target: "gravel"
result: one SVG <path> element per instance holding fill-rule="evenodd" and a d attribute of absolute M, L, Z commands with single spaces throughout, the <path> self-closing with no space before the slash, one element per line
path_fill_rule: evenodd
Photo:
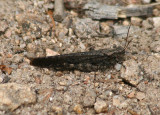
<path fill-rule="evenodd" d="M 66 17 L 62 23 L 55 22 L 56 26 L 53 28 L 52 20 L 47 13 L 48 8 L 53 10 L 54 6 L 53 0 L 44 1 L 38 0 L 31 1 L 23 0 L 14 1 L 16 0 L 1 0 L 0 4 L 1 8 L 0 13 L 0 81 L 0 114 L 8 115 L 9 114 L 21 114 L 25 115 L 32 114 L 49 115 L 53 114 L 64 115 L 68 114 L 72 115 L 79 114 L 113 114 L 117 115 L 130 114 L 142 114 L 149 115 L 154 113 L 156 115 L 160 114 L 159 108 L 160 92 L 159 88 L 160 80 L 160 54 L 159 25 L 157 25 L 160 15 L 156 13 L 156 17 L 152 16 L 148 18 L 133 17 L 131 21 L 137 20 L 136 21 L 129 34 L 129 40 L 132 40 L 128 47 L 126 48 L 125 61 L 118 63 L 110 69 L 103 71 L 83 72 L 75 70 L 76 71 L 55 71 L 51 68 L 40 68 L 31 66 L 28 57 L 32 58 L 35 57 L 49 56 L 79 52 L 102 49 L 111 49 L 119 46 L 124 47 L 126 37 L 121 36 L 111 36 L 112 30 L 117 31 L 121 28 L 125 36 L 128 28 L 128 23 L 131 19 L 111 20 L 106 20 L 96 21 L 86 17 L 78 17 L 78 12 L 71 10 L 66 10 Z M 85 2 L 82 0 L 78 0 L 77 6 L 78 5 Z M 160 11 L 157 7 L 156 11 Z M 103 32 L 102 36 L 98 36 Z M 116 29 L 110 27 L 112 26 Z"/>

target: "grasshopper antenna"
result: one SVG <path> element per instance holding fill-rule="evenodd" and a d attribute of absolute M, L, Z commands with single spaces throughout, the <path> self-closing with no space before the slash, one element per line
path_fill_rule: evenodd
<path fill-rule="evenodd" d="M 126 41 L 124 48 L 125 51 L 126 49 L 131 42 L 133 40 L 128 41 L 130 28 L 131 28 L 131 24 L 130 23 L 127 34 Z"/>

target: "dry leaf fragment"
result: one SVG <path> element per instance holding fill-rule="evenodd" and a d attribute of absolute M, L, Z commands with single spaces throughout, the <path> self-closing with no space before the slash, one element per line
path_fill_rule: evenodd
<path fill-rule="evenodd" d="M 10 75 L 12 71 L 12 68 L 8 67 L 5 65 L 0 65 L 0 67 L 1 71 L 9 74 Z"/>

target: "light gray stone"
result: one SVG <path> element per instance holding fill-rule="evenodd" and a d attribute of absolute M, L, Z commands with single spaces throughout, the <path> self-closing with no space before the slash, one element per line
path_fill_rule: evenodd
<path fill-rule="evenodd" d="M 27 104 L 36 102 L 36 96 L 35 92 L 31 91 L 31 88 L 27 87 L 29 86 L 13 83 L 7 83 L 5 84 L 1 84 L 0 87 L 0 110 L 6 110 L 4 111 L 10 110 L 12 111 L 16 109 L 23 104 Z"/>
<path fill-rule="evenodd" d="M 100 26 L 98 21 L 93 21 L 92 19 L 88 18 L 84 19 L 78 19 L 75 21 L 74 28 L 75 33 L 78 37 L 82 38 L 86 38 L 92 35 L 92 36 L 96 36 L 99 34 L 96 32 L 100 32 L 99 27 L 100 29 L 99 25 Z"/>
<path fill-rule="evenodd" d="M 83 99 L 83 102 L 84 106 L 93 106 L 95 102 L 96 98 L 96 92 L 95 94 L 94 90 L 90 89 L 87 89 L 86 93 Z"/>
<path fill-rule="evenodd" d="M 126 66 L 122 68 L 121 71 L 121 77 L 128 81 L 129 82 L 134 85 L 137 85 L 140 81 L 141 80 L 143 79 L 143 76 L 140 76 L 140 71 L 139 66 L 140 66 L 136 61 L 131 59 L 132 60 L 128 60 L 123 63 L 124 66 Z"/>

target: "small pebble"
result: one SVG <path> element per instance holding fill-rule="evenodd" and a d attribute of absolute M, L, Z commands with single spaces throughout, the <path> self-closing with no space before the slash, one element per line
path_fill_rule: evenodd
<path fill-rule="evenodd" d="M 101 23 L 100 24 L 101 28 L 103 33 L 108 34 L 109 34 L 110 30 L 110 28 L 107 22 L 103 22 Z"/>
<path fill-rule="evenodd" d="M 29 40 L 30 38 L 30 36 L 24 36 L 23 39 L 25 41 Z"/>
<path fill-rule="evenodd" d="M 54 4 L 50 2 L 49 4 L 44 4 L 44 7 L 47 11 L 49 9 L 53 9 L 54 8 Z"/>
<path fill-rule="evenodd" d="M 20 44 L 20 48 L 22 49 L 26 47 L 26 44 Z"/>
<path fill-rule="evenodd" d="M 68 104 L 71 104 L 73 99 L 72 99 L 71 95 L 65 94 L 64 97 L 64 102 Z"/>
<path fill-rule="evenodd" d="M 113 94 L 111 90 L 107 90 L 106 92 L 105 90 L 105 95 L 108 96 L 112 96 Z"/>
<path fill-rule="evenodd" d="M 35 45 L 31 44 L 33 43 L 28 43 L 30 44 L 27 44 L 27 48 L 28 52 L 33 51 L 35 49 Z"/>
<path fill-rule="evenodd" d="M 59 85 L 64 86 L 68 85 L 67 84 L 65 81 L 61 81 L 60 83 L 59 81 Z"/>
<path fill-rule="evenodd" d="M 46 42 L 48 40 L 45 38 L 41 38 L 43 42 Z"/>
<path fill-rule="evenodd" d="M 3 80 L 5 75 L 0 71 L 1 76 L 0 77 L 0 82 L 1 84 Z"/>
<path fill-rule="evenodd" d="M 84 106 L 93 106 L 95 102 L 96 98 L 96 94 L 95 91 L 89 88 L 86 90 L 86 93 L 83 99 L 83 102 Z"/>
<path fill-rule="evenodd" d="M 70 27 L 69 29 L 68 33 L 69 31 L 69 36 L 72 36 L 74 32 L 73 31 Z"/>
<path fill-rule="evenodd" d="M 134 91 L 132 92 L 126 96 L 129 98 L 133 98 L 135 96 L 135 92 Z"/>
<path fill-rule="evenodd" d="M 148 20 L 143 20 L 142 25 L 142 27 L 146 29 L 150 29 L 154 27 L 153 26 L 151 23 L 150 24 Z"/>
<path fill-rule="evenodd" d="M 57 77 L 60 77 L 64 74 L 60 71 L 57 71 L 56 74 Z"/>
<path fill-rule="evenodd" d="M 106 102 L 100 99 L 97 99 L 96 103 L 94 104 L 94 108 L 96 111 L 96 113 L 102 113 L 103 111 L 103 113 L 108 111 L 108 108 Z"/>
<path fill-rule="evenodd" d="M 151 3 L 151 0 L 143 0 L 141 1 L 145 4 Z"/>
<path fill-rule="evenodd" d="M 0 31 L 4 32 L 8 27 L 8 24 L 4 21 L 0 21 L 0 26 L 1 24 L 0 29 Z"/>
<path fill-rule="evenodd" d="M 15 44 L 18 45 L 20 44 L 20 40 L 19 39 L 15 39 Z"/>
<path fill-rule="evenodd" d="M 154 9 L 153 11 L 153 15 L 156 16 L 160 16 L 160 11 L 158 9 Z"/>
<path fill-rule="evenodd" d="M 123 23 L 124 26 L 129 26 L 130 24 L 131 23 L 127 20 L 124 20 Z"/>
<path fill-rule="evenodd" d="M 67 88 L 64 86 L 57 86 L 56 90 L 59 91 L 65 91 Z"/>
<path fill-rule="evenodd" d="M 46 56 L 52 56 L 59 55 L 59 53 L 52 50 L 48 48 L 46 50 Z"/>
<path fill-rule="evenodd" d="M 80 45 L 81 49 L 85 50 L 86 49 L 85 45 L 81 42 L 78 44 Z"/>
<path fill-rule="evenodd" d="M 12 60 L 12 62 L 17 63 L 19 63 L 23 61 L 23 57 L 16 55 L 15 54 Z"/>
<path fill-rule="evenodd" d="M 121 96 L 117 95 L 113 97 L 113 105 L 121 109 L 123 108 L 127 108 L 128 104 L 127 100 L 125 100 L 125 98 Z"/>
<path fill-rule="evenodd" d="M 139 92 L 136 94 L 136 98 L 140 100 L 144 99 L 145 98 L 145 94 L 141 92 Z"/>
<path fill-rule="evenodd" d="M 109 75 L 106 75 L 106 80 L 111 79 L 111 74 L 107 74 Z"/>
<path fill-rule="evenodd" d="M 82 105 L 77 104 L 77 105 L 74 106 L 73 110 L 78 114 L 82 114 L 83 113 L 83 109 Z"/>
<path fill-rule="evenodd" d="M 141 26 L 142 19 L 138 17 L 131 17 L 131 21 L 132 25 L 137 26 Z"/>
<path fill-rule="evenodd" d="M 99 83 L 95 83 L 94 86 L 97 87 L 99 86 Z"/>
<path fill-rule="evenodd" d="M 115 68 L 118 72 L 119 70 L 120 72 L 122 65 L 117 63 L 115 66 Z"/>
<path fill-rule="evenodd" d="M 75 70 L 74 72 L 76 76 L 80 76 L 81 75 L 80 71 Z"/>
<path fill-rule="evenodd" d="M 58 115 L 63 115 L 63 109 L 60 107 L 56 106 L 52 106 L 52 110 Z"/>
<path fill-rule="evenodd" d="M 153 24 L 155 28 L 160 28 L 160 17 L 153 17 Z"/>
<path fill-rule="evenodd" d="M 5 33 L 5 35 L 8 39 L 10 37 L 12 33 L 11 34 L 11 30 L 7 30 Z"/>
<path fill-rule="evenodd" d="M 9 54 L 6 55 L 7 58 L 12 58 L 13 55 L 9 53 Z"/>

